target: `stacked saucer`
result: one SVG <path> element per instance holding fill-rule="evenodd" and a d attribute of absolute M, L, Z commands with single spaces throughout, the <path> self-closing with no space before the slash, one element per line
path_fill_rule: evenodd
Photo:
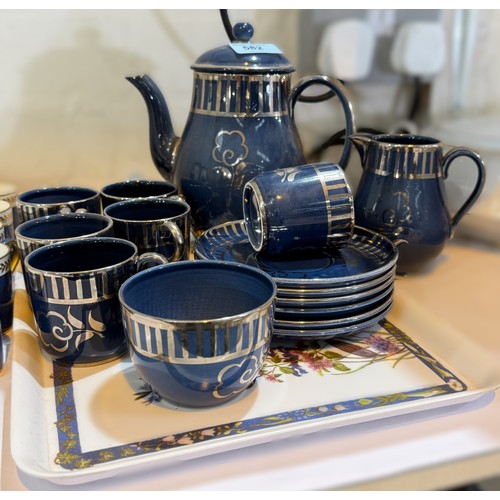
<path fill-rule="evenodd" d="M 350 240 L 335 248 L 308 254 L 287 254 L 286 258 L 278 256 L 270 256 L 254 250 L 249 241 L 243 221 L 236 221 L 213 227 L 201 234 L 195 244 L 194 252 L 197 259 L 229 261 L 243 263 L 260 269 L 272 276 L 278 286 L 274 327 L 274 335 L 293 338 L 328 338 L 361 330 L 381 320 L 392 309 L 394 282 L 398 252 L 396 247 L 388 238 L 364 228 L 356 227 Z"/>

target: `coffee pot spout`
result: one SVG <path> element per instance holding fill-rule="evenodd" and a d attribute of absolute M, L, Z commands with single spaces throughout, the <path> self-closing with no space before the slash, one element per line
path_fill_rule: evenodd
<path fill-rule="evenodd" d="M 368 135 L 364 134 L 353 134 L 347 137 L 353 144 L 360 155 L 361 163 L 364 167 L 366 159 L 367 152 L 371 143 L 373 142 L 372 138 Z"/>
<path fill-rule="evenodd" d="M 180 139 L 175 135 L 172 124 L 167 104 L 163 95 L 158 87 L 152 79 L 147 75 L 141 75 L 132 77 L 125 78 L 138 89 L 144 99 L 147 109 L 149 120 L 149 132 L 151 156 L 155 165 L 162 176 L 168 181 L 172 181 L 175 168 L 176 150 Z"/>

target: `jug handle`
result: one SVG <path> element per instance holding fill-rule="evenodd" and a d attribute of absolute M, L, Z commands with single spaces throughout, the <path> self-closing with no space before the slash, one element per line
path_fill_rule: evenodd
<path fill-rule="evenodd" d="M 354 122 L 354 116 L 351 103 L 345 86 L 338 80 L 330 78 L 326 76 L 310 76 L 304 78 L 299 81 L 292 91 L 290 97 L 290 114 L 293 121 L 295 106 L 302 92 L 312 85 L 323 85 L 329 88 L 339 99 L 344 113 L 346 125 L 345 128 L 345 138 L 356 132 Z M 346 139 L 344 143 L 344 147 L 338 163 L 342 169 L 346 169 L 349 159 L 352 145 L 350 141 Z"/>
<path fill-rule="evenodd" d="M 452 148 L 443 158 L 443 178 L 445 181 L 448 175 L 448 170 L 452 162 L 460 156 L 464 156 L 470 158 L 476 166 L 478 171 L 475 185 L 473 191 L 453 217 L 451 218 L 450 237 L 452 236 L 458 224 L 462 218 L 477 200 L 483 189 L 486 177 L 486 171 L 484 163 L 479 154 L 469 149 L 461 147 Z"/>

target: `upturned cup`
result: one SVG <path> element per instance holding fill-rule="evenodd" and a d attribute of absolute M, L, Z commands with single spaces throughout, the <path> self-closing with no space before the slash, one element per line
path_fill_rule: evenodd
<path fill-rule="evenodd" d="M 120 356 L 127 350 L 118 297 L 119 288 L 127 279 L 147 265 L 165 263 L 167 259 L 158 255 L 138 256 L 137 247 L 131 242 L 113 237 L 95 237 L 69 240 L 44 246 L 33 251 L 25 258 L 25 273 L 28 281 L 27 290 L 29 294 L 42 349 L 55 361 L 73 365 L 89 365 L 98 364 Z"/>
<path fill-rule="evenodd" d="M 338 165 L 330 163 L 314 163 L 266 172 L 258 175 L 246 184 L 243 193 L 243 206 L 244 222 L 250 243 L 255 251 L 275 255 L 281 255 L 293 251 L 308 251 L 329 248 L 343 243 L 351 238 L 354 230 L 354 208 L 353 197 L 343 171 Z"/>

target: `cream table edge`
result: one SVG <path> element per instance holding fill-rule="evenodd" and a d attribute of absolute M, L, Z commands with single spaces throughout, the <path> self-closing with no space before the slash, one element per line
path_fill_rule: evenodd
<path fill-rule="evenodd" d="M 401 491 L 430 490 L 446 490 L 477 483 L 498 477 L 500 473 L 500 451 L 480 456 L 447 463 L 429 468 L 423 468 L 393 477 L 368 482 L 345 488 L 346 491 Z"/>

